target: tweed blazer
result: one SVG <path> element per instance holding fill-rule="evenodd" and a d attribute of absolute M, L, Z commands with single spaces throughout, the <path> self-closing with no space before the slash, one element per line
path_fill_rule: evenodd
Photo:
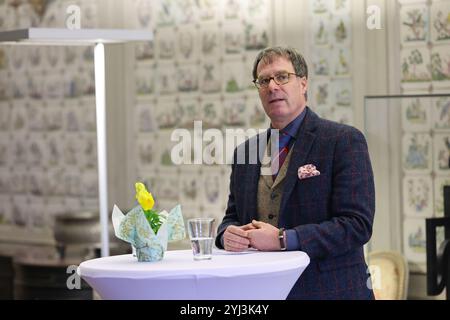
<path fill-rule="evenodd" d="M 288 299 L 373 299 L 368 269 L 364 258 L 363 245 L 368 242 L 371 236 L 375 209 L 375 195 L 373 174 L 366 141 L 362 133 L 353 127 L 322 119 L 307 107 L 305 118 L 299 128 L 284 182 L 279 211 L 278 227 L 295 230 L 300 246 L 299 250 L 306 252 L 312 261 L 299 278 L 289 294 Z M 236 148 L 230 179 L 230 190 L 226 212 L 217 232 L 216 246 L 223 249 L 222 238 L 225 229 L 230 225 L 244 225 L 257 218 L 257 193 L 262 159 L 265 151 L 257 147 L 253 148 L 264 135 L 260 134 L 248 140 Z M 320 175 L 300 180 L 298 174 L 298 168 L 311 163 L 320 171 Z M 259 155 L 257 162 L 252 161 L 250 155 L 256 151 Z M 236 161 L 238 156 L 244 154 L 244 163 Z"/>

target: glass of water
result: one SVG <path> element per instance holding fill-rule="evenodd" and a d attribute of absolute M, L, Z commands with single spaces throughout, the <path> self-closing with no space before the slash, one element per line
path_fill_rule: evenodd
<path fill-rule="evenodd" d="M 187 220 L 188 233 L 190 238 L 192 250 L 193 250 L 194 260 L 206 260 L 212 258 L 212 250 L 214 238 L 214 218 L 195 218 Z"/>

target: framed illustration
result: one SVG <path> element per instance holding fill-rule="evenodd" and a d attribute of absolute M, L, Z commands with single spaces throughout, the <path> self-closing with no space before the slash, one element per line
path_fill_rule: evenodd
<path fill-rule="evenodd" d="M 180 184 L 180 177 L 176 171 L 168 169 L 164 169 L 159 172 L 159 177 L 160 177 L 158 189 L 159 195 L 159 201 L 169 201 L 173 203 L 179 203 L 180 192 L 179 188 Z M 166 208 L 168 211 L 172 208 Z"/>
<path fill-rule="evenodd" d="M 430 64 L 430 54 L 428 48 L 424 46 L 419 48 L 419 46 L 414 48 L 403 48 L 401 51 L 401 81 L 405 88 L 423 87 L 424 85 L 428 85 L 428 82 L 432 79 L 427 66 Z"/>
<path fill-rule="evenodd" d="M 332 19 L 332 23 L 331 28 L 333 41 L 332 42 L 333 45 L 340 45 L 350 47 L 352 42 L 351 41 L 352 37 L 351 24 L 351 15 L 334 15 Z"/>
<path fill-rule="evenodd" d="M 97 168 L 97 142 L 95 133 L 90 133 L 84 132 L 80 134 L 81 149 L 80 156 L 82 159 L 80 163 L 82 169 L 92 170 Z"/>
<path fill-rule="evenodd" d="M 198 14 L 197 7 L 197 1 L 195 0 L 180 0 L 176 2 L 175 11 L 175 22 L 179 25 L 192 24 L 199 20 L 198 19 L 197 14 Z"/>
<path fill-rule="evenodd" d="M 311 93 L 310 100 L 312 101 L 312 105 L 315 107 L 331 106 L 330 101 L 331 103 L 329 83 L 327 80 L 316 80 L 312 82 L 310 91 Z"/>
<path fill-rule="evenodd" d="M 203 189 L 201 185 L 202 181 L 199 177 L 197 170 L 184 170 L 180 175 L 179 185 L 180 197 L 180 202 L 184 204 L 189 205 L 195 206 L 201 201 L 202 197 L 201 193 Z"/>
<path fill-rule="evenodd" d="M 326 46 L 330 44 L 331 31 L 330 29 L 331 25 L 330 25 L 328 17 L 324 16 L 313 16 L 312 24 L 311 39 L 311 43 L 316 46 Z"/>
<path fill-rule="evenodd" d="M 244 9 L 244 3 L 243 1 L 235 0 L 224 0 L 223 2 L 223 6 L 222 10 L 223 14 L 223 19 L 226 21 L 237 20 L 242 20 L 245 7 Z"/>
<path fill-rule="evenodd" d="M 153 100 L 145 100 L 147 101 L 142 101 L 137 105 L 135 110 L 136 114 L 135 122 L 138 126 L 136 128 L 138 133 L 148 133 L 153 132 L 157 130 L 157 125 L 155 117 L 156 115 L 156 111 L 157 107 Z"/>
<path fill-rule="evenodd" d="M 351 0 L 333 0 L 334 6 L 332 6 L 332 10 L 337 14 L 350 14 L 351 12 Z"/>
<path fill-rule="evenodd" d="M 335 121 L 342 124 L 350 125 L 354 125 L 354 116 L 353 111 L 351 108 L 343 107 L 335 107 L 333 111 L 334 117 L 334 121 Z"/>
<path fill-rule="evenodd" d="M 209 206 L 216 207 L 220 208 L 223 204 L 222 197 L 223 199 L 224 190 L 222 190 L 222 175 L 219 169 L 214 168 L 210 168 L 210 170 L 203 170 L 202 185 L 201 190 L 203 190 L 203 206 L 207 207 Z"/>
<path fill-rule="evenodd" d="M 241 91 L 246 87 L 243 82 L 244 77 L 243 70 L 244 66 L 242 60 L 238 59 L 229 60 L 224 62 L 222 66 L 223 68 L 222 72 L 223 80 L 223 86 L 222 91 L 228 93 L 237 93 Z"/>
<path fill-rule="evenodd" d="M 450 43 L 450 22 L 448 18 L 450 13 L 450 9 L 447 1 L 434 1 L 431 5 L 430 11 L 431 21 L 430 26 L 431 24 L 431 39 L 434 44 L 442 43 L 446 43 L 446 44 Z"/>
<path fill-rule="evenodd" d="M 438 174 L 450 174 L 450 131 L 446 133 L 435 133 L 433 138 L 434 144 L 434 171 Z"/>
<path fill-rule="evenodd" d="M 238 97 L 234 98 L 226 98 L 223 103 L 224 121 L 224 127 L 247 127 L 247 105 L 245 99 L 242 97 Z"/>
<path fill-rule="evenodd" d="M 427 132 L 431 129 L 432 117 L 431 100 L 428 98 L 405 98 L 401 100 L 402 124 L 403 130 L 409 132 Z"/>
<path fill-rule="evenodd" d="M 243 53 L 244 45 L 244 33 L 243 24 L 237 22 L 235 23 L 228 23 L 224 25 L 222 29 L 223 35 L 223 42 L 222 40 L 223 47 L 223 51 L 225 55 L 238 55 Z"/>
<path fill-rule="evenodd" d="M 426 43 L 429 38 L 429 7 L 425 2 L 420 4 L 408 5 L 402 5 L 400 9 L 400 36 L 401 44 L 405 46 L 410 45 L 426 44 Z"/>
<path fill-rule="evenodd" d="M 320 15 L 325 14 L 330 12 L 333 0 L 311 0 L 309 4 L 310 4 L 310 11 L 312 15 Z"/>
<path fill-rule="evenodd" d="M 198 70 L 199 66 L 196 64 L 184 64 L 180 65 L 177 71 L 178 87 L 178 91 L 184 93 L 189 93 L 197 91 L 199 88 L 199 79 L 198 74 L 199 74 Z"/>
<path fill-rule="evenodd" d="M 137 163 L 137 167 L 139 171 L 144 170 L 155 167 L 158 160 L 158 148 L 159 144 L 157 142 L 155 138 L 154 140 L 155 135 L 148 136 L 143 136 L 137 140 L 137 157 L 138 159 Z"/>
<path fill-rule="evenodd" d="M 60 134 L 56 133 L 51 133 L 47 135 L 46 144 L 46 149 L 48 153 L 47 158 L 48 163 L 47 163 L 49 167 L 54 167 L 63 164 L 63 159 L 64 141 L 62 141 L 61 136 Z"/>
<path fill-rule="evenodd" d="M 415 217 L 433 217 L 433 205 L 434 201 L 433 196 L 433 183 L 431 177 L 428 175 L 406 175 L 403 179 L 403 211 L 406 216 Z"/>
<path fill-rule="evenodd" d="M 176 9 L 175 7 L 176 3 L 174 1 L 170 0 L 161 0 L 157 2 L 154 3 L 158 4 L 156 8 L 155 7 L 156 13 L 156 19 L 157 27 L 173 26 L 175 24 L 176 12 L 175 14 Z"/>
<path fill-rule="evenodd" d="M 437 88 L 443 88 L 450 89 L 450 45 L 445 45 L 443 46 L 434 46 L 431 51 L 431 64 L 430 66 L 431 70 L 431 74 L 433 82 L 433 86 Z"/>
<path fill-rule="evenodd" d="M 180 128 L 193 129 L 194 127 L 194 121 L 202 121 L 201 115 L 202 115 L 201 105 L 199 99 L 194 97 L 188 96 L 180 96 L 178 103 L 178 108 L 180 115 L 180 119 L 179 126 Z"/>
<path fill-rule="evenodd" d="M 219 13 L 221 13 L 221 4 L 223 4 L 219 1 L 203 0 L 198 0 L 197 3 L 198 9 L 197 7 L 199 20 L 202 22 L 216 22 L 216 23 L 220 20 Z"/>
<path fill-rule="evenodd" d="M 156 75 L 157 73 L 157 92 L 162 95 L 172 95 L 178 91 L 178 77 L 177 70 L 172 63 L 168 63 L 162 64 L 158 64 L 157 70 Z"/>
<path fill-rule="evenodd" d="M 221 129 L 223 121 L 222 116 L 223 118 L 223 109 L 220 97 L 220 95 L 207 96 L 209 97 L 201 99 L 201 116 L 203 129 L 208 129 L 212 128 Z"/>
<path fill-rule="evenodd" d="M 266 24 L 268 24 L 269 12 L 270 4 L 269 0 L 248 0 L 246 4 L 246 15 L 245 17 L 247 21 L 256 20 L 260 20 L 265 21 Z"/>
<path fill-rule="evenodd" d="M 11 138 L 10 142 L 11 144 L 10 155 L 15 168 L 19 167 L 20 169 L 28 164 L 28 142 L 27 144 L 28 139 L 27 135 L 23 133 L 15 133 Z"/>
<path fill-rule="evenodd" d="M 438 98 L 433 98 L 432 100 L 434 120 L 434 129 L 438 131 L 445 130 L 450 130 L 450 97 L 440 97 Z"/>
<path fill-rule="evenodd" d="M 330 104 L 339 107 L 351 107 L 352 103 L 353 94 L 352 87 L 352 82 L 351 77 L 347 79 L 344 78 L 340 79 L 336 79 L 332 80 L 330 84 L 331 90 Z"/>
<path fill-rule="evenodd" d="M 350 48 L 345 47 L 341 46 L 334 46 L 333 53 L 331 60 L 332 70 L 332 75 L 338 77 L 343 77 L 341 76 L 347 77 L 351 75 L 351 63 L 352 59 L 351 52 Z"/>
<path fill-rule="evenodd" d="M 194 25 L 188 25 L 184 26 L 178 30 L 176 38 L 176 46 L 177 50 L 176 55 L 178 61 L 183 63 L 190 62 L 197 62 L 199 59 L 200 46 L 199 31 Z"/>
<path fill-rule="evenodd" d="M 155 15 L 155 2 L 153 1 L 140 0 L 133 1 L 134 6 L 129 20 L 133 27 L 137 29 L 154 29 L 155 21 L 154 23 Z"/>
<path fill-rule="evenodd" d="M 200 52 L 203 58 L 214 60 L 218 60 L 220 57 L 222 52 L 222 41 L 221 32 L 216 24 L 208 25 L 203 25 L 200 32 L 200 38 L 201 48 Z"/>
<path fill-rule="evenodd" d="M 402 156 L 403 170 L 409 173 L 431 173 L 432 165 L 432 140 L 430 134 L 424 133 L 407 133 L 403 135 L 402 144 Z"/>
<path fill-rule="evenodd" d="M 245 49 L 248 51 L 259 51 L 269 46 L 269 27 L 264 19 L 263 21 L 248 21 L 245 26 Z"/>
<path fill-rule="evenodd" d="M 0 134 L 0 168 L 5 167 L 9 165 L 9 161 L 10 157 L 8 150 L 9 152 L 9 139 L 7 139 L 7 137 Z M 1 190 L 0 192 L 1 194 Z"/>
<path fill-rule="evenodd" d="M 434 180 L 434 184 L 435 210 L 435 216 L 438 217 L 442 217 L 444 216 L 444 212 L 443 191 L 443 187 L 446 186 L 450 185 L 450 178 L 447 173 L 447 175 L 437 175 Z"/>
<path fill-rule="evenodd" d="M 79 134 L 73 133 L 69 134 L 66 134 L 64 147 L 63 154 L 64 163 L 67 165 L 74 166 L 72 167 L 77 167 L 81 165 L 81 158 L 80 151 L 82 147 Z"/>
<path fill-rule="evenodd" d="M 171 97 L 164 98 L 158 99 L 158 102 L 156 106 L 156 123 L 159 129 L 162 130 L 170 129 L 174 129 L 179 126 L 181 120 L 181 116 L 178 105 L 175 99 Z"/>
<path fill-rule="evenodd" d="M 10 103 L 6 101 L 0 101 L 0 132 L 5 132 L 9 131 L 11 118 L 11 110 Z"/>
<path fill-rule="evenodd" d="M 46 131 L 51 132 L 59 131 L 63 129 L 64 122 L 63 119 L 64 119 L 63 115 L 64 113 L 62 109 L 58 106 L 48 106 L 43 110 L 44 112 L 44 122 Z M 95 113 L 95 109 L 90 106 L 91 108 L 91 112 L 86 114 L 87 113 L 83 113 L 84 117 L 89 115 L 94 111 Z M 94 122 L 95 124 L 95 120 L 94 118 Z"/>
<path fill-rule="evenodd" d="M 156 47 L 157 57 L 162 60 L 171 60 L 176 58 L 176 35 L 175 31 L 173 27 L 168 27 L 164 28 L 158 28 L 155 33 L 155 41 Z"/>
<path fill-rule="evenodd" d="M 154 65 L 148 64 L 140 64 L 135 70 L 135 85 L 136 95 L 139 97 L 144 97 L 155 93 L 155 82 L 156 70 Z"/>
<path fill-rule="evenodd" d="M 312 69 L 313 73 L 316 77 L 321 76 L 330 76 L 330 72 L 331 58 L 330 51 L 316 48 L 314 50 L 313 48 L 312 61 Z"/>
<path fill-rule="evenodd" d="M 426 250 L 425 219 L 415 218 L 417 219 L 410 218 L 404 219 L 403 227 L 404 231 L 403 232 L 404 237 L 403 240 L 404 253 L 406 258 L 410 264 L 410 268 L 415 271 L 424 271 L 426 260 Z"/>
<path fill-rule="evenodd" d="M 222 63 L 218 60 L 212 60 L 204 59 L 202 63 L 199 68 L 200 68 L 200 87 L 202 92 L 207 94 L 212 93 L 220 93 L 222 89 Z"/>

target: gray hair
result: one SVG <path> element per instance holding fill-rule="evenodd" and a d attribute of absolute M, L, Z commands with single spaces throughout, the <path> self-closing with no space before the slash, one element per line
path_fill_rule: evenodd
<path fill-rule="evenodd" d="M 261 51 L 257 56 L 254 62 L 252 71 L 253 79 L 256 80 L 257 78 L 257 70 L 258 64 L 262 61 L 265 63 L 270 63 L 276 58 L 283 57 L 290 61 L 293 65 L 295 72 L 298 76 L 308 78 L 308 68 L 304 57 L 293 48 L 291 47 L 282 47 L 279 46 L 275 47 L 269 47 Z"/>

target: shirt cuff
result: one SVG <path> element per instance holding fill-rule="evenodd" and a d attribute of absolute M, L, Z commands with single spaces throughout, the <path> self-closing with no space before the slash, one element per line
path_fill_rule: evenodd
<path fill-rule="evenodd" d="M 300 248 L 300 242 L 297 233 L 294 229 L 290 229 L 292 230 L 287 230 L 285 231 L 286 237 L 286 250 L 288 251 L 292 251 L 299 250 Z"/>

